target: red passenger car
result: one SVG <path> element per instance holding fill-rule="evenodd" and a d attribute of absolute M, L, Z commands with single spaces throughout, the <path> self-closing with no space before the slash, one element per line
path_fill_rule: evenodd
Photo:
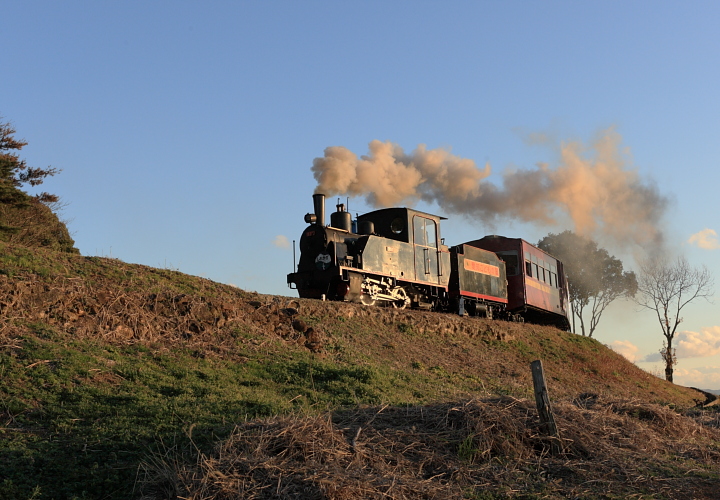
<path fill-rule="evenodd" d="M 505 262 L 508 288 L 507 299 L 508 297 L 507 309 L 509 313 L 521 315 L 526 321 L 539 324 L 551 324 L 565 330 L 570 330 L 568 289 L 562 263 L 542 250 L 522 239 L 491 235 L 464 244 L 494 252 Z"/>

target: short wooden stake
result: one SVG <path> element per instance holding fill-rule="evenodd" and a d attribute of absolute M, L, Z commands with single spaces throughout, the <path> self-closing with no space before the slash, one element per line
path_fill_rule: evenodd
<path fill-rule="evenodd" d="M 551 437 L 551 452 L 554 456 L 561 452 L 560 442 L 560 438 L 551 408 L 543 368 L 541 360 L 536 360 L 531 363 L 531 368 L 532 372 L 536 403 L 540 419 L 544 430 L 547 435 Z"/>

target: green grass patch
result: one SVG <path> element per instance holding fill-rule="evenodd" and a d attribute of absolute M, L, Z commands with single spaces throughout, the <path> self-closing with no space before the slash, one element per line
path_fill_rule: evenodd
<path fill-rule="evenodd" d="M 0 349 L 0 410 L 4 423 L 0 436 L 0 463 L 4 479 L 0 484 L 0 500 L 15 498 L 127 498 L 134 485 L 138 463 L 151 453 L 160 453 L 166 444 L 209 451 L 218 440 L 228 435 L 236 423 L 255 418 L 293 413 L 314 414 L 331 409 L 364 404 L 418 404 L 436 397 L 448 388 L 436 380 L 449 378 L 442 369 L 397 371 L 378 363 L 321 359 L 298 346 L 278 344 L 272 354 L 248 350 L 244 362 L 197 357 L 192 349 L 158 350 L 143 345 L 117 346 L 63 336 L 44 323 L 25 325 L 32 331 Z"/>

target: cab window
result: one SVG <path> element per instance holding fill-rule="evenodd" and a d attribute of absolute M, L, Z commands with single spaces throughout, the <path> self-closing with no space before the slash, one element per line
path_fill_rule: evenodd
<path fill-rule="evenodd" d="M 437 247 L 436 226 L 435 221 L 423 217 L 415 216 L 413 220 L 414 232 L 414 244 L 424 246 L 435 248 Z"/>
<path fill-rule="evenodd" d="M 395 217 L 392 221 L 390 225 L 390 228 L 393 234 L 400 235 L 403 231 L 405 228 L 405 223 L 404 219 L 400 217 Z"/>

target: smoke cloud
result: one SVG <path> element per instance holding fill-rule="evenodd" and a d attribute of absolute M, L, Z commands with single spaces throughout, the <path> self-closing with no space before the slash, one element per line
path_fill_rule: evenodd
<path fill-rule="evenodd" d="M 605 131 L 588 147 L 576 141 L 561 145 L 558 165 L 539 164 L 533 169 L 508 170 L 502 173 L 501 185 L 497 186 L 487 180 L 491 173 L 491 165 L 478 167 L 473 160 L 456 156 L 446 149 L 428 149 L 422 144 L 409 154 L 392 142 L 371 141 L 368 154 L 359 157 L 346 148 L 339 146 L 325 148 L 324 157 L 314 159 L 312 170 L 318 185 L 315 192 L 329 195 L 364 196 L 374 207 L 386 207 L 423 201 L 436 204 L 447 213 L 461 214 L 491 227 L 501 219 L 522 221 L 548 226 L 572 226 L 576 233 L 588 236 L 612 238 L 616 243 L 631 242 L 642 244 L 662 241 L 660 222 L 669 201 L 658 192 L 654 185 L 639 178 L 620 149 L 621 137 L 613 128 Z"/>

